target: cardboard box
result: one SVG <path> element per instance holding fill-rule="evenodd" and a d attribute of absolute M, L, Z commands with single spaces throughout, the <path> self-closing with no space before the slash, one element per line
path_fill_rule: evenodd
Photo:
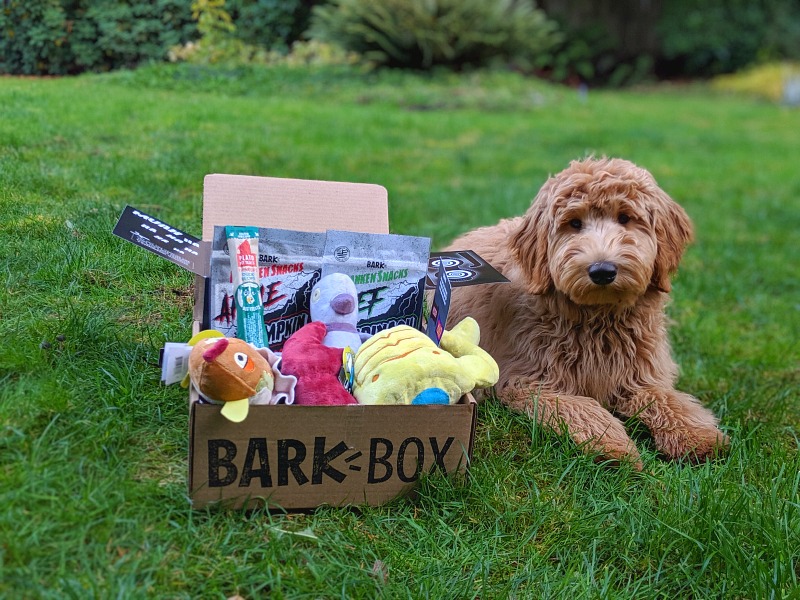
<path fill-rule="evenodd" d="M 220 415 L 221 406 L 198 403 L 195 393 L 190 399 L 189 490 L 194 508 L 199 508 L 214 503 L 236 508 L 266 505 L 292 510 L 312 508 L 324 504 L 334 505 L 359 504 L 377 505 L 411 491 L 423 472 L 464 473 L 471 459 L 477 409 L 471 396 L 465 396 L 459 404 L 446 406 L 252 406 L 245 422 L 235 425 Z M 314 231 L 334 229 L 379 233 L 389 232 L 387 191 L 379 185 L 223 175 L 205 177 L 203 204 L 203 241 L 212 241 L 214 225 L 246 225 Z M 203 314 L 204 278 L 198 277 L 195 288 L 195 330 L 199 329 Z"/>

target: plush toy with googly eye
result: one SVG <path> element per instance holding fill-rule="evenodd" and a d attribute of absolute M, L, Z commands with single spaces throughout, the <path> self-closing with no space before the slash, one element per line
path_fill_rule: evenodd
<path fill-rule="evenodd" d="M 206 338 L 201 334 L 189 341 L 193 347 L 189 357 L 189 379 L 203 397 L 213 403 L 223 403 L 221 414 L 233 422 L 241 422 L 247 417 L 250 404 L 262 404 L 293 403 L 296 378 L 282 374 L 279 369 L 279 358 L 266 348 L 258 349 L 241 339 L 211 336 Z"/>

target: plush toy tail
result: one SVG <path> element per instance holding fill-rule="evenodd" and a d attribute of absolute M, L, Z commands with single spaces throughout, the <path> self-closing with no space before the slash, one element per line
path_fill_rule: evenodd
<path fill-rule="evenodd" d="M 222 333 L 216 330 L 210 329 L 208 330 L 203 330 L 196 334 L 187 342 L 189 346 L 194 346 L 198 342 L 204 339 L 212 338 L 217 337 L 225 337 Z"/>
<path fill-rule="evenodd" d="M 440 388 L 427 388 L 418 394 L 411 402 L 412 405 L 450 404 L 450 398 L 447 392 Z"/>
<path fill-rule="evenodd" d="M 449 331 L 449 335 L 446 337 L 453 337 L 467 345 L 466 347 L 477 346 L 480 340 L 480 329 L 478 324 L 473 317 L 466 317 L 457 324 Z"/>
<path fill-rule="evenodd" d="M 466 317 L 450 330 L 446 330 L 443 335 L 440 344 L 442 348 L 461 360 L 466 361 L 475 379 L 475 387 L 483 388 L 495 385 L 499 377 L 499 368 L 495 360 L 486 352 L 478 346 L 480 335 L 479 324 L 472 317 Z"/>

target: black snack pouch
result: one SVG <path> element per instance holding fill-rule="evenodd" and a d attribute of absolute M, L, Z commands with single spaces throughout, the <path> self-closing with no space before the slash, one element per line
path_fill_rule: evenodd
<path fill-rule="evenodd" d="M 322 276 L 337 272 L 346 274 L 352 278 L 358 292 L 359 310 L 358 331 L 371 335 L 388 328 L 403 324 L 420 329 L 430 243 L 430 238 L 390 234 L 375 234 L 331 230 L 327 232 L 323 261 Z"/>
<path fill-rule="evenodd" d="M 325 234 L 270 228 L 259 228 L 259 274 L 265 324 L 269 341 L 269 348 L 276 352 L 281 350 L 286 339 L 298 329 L 310 321 L 310 300 L 311 290 L 320 277 L 325 238 Z M 225 228 L 217 226 L 214 231 L 211 256 L 211 272 L 209 282 L 209 326 L 228 336 L 236 336 L 236 319 L 229 259 L 225 237 Z"/>

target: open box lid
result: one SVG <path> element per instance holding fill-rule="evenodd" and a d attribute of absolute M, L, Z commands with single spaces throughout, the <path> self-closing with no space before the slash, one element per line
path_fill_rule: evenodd
<path fill-rule="evenodd" d="M 334 229 L 373 233 L 389 233 L 388 192 L 383 186 L 372 184 L 219 174 L 209 174 L 204 179 L 202 239 L 210 242 L 213 238 L 215 225 L 241 225 L 289 229 L 318 232 Z"/>

